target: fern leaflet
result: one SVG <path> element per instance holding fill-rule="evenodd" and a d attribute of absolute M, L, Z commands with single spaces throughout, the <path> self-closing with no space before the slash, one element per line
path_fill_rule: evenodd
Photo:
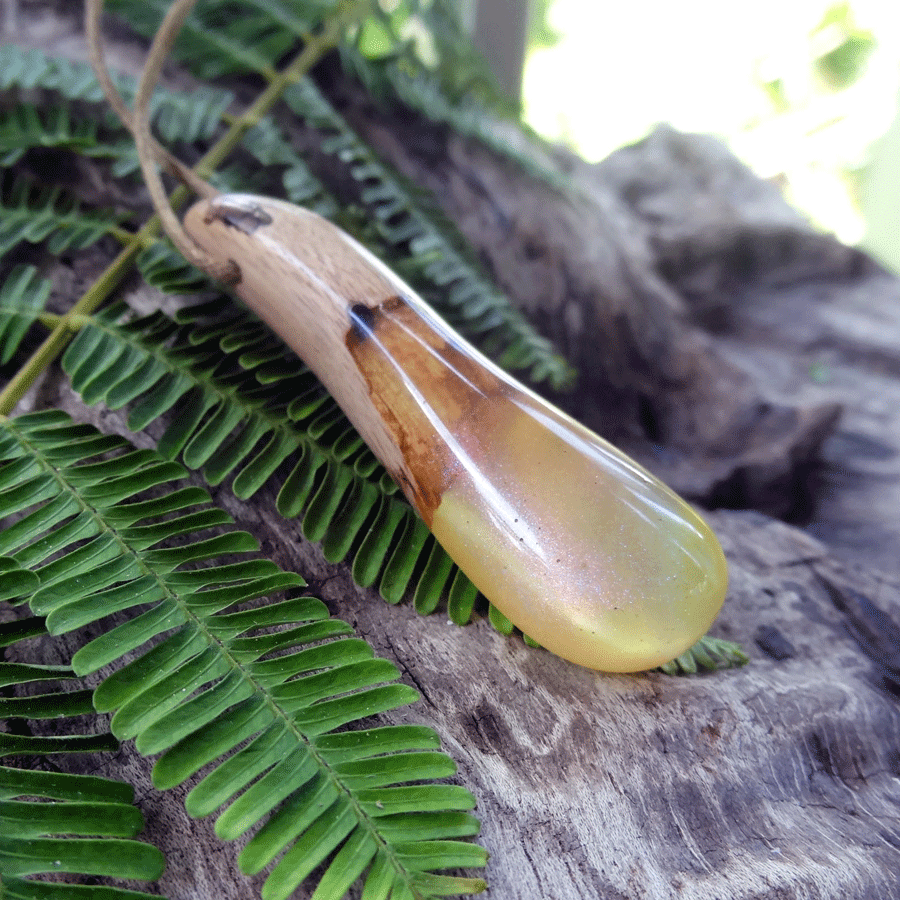
<path fill-rule="evenodd" d="M 3 186 L 0 196 L 0 257 L 22 241 L 37 243 L 47 241 L 48 249 L 51 253 L 58 254 L 68 249 L 84 249 L 117 227 L 118 216 L 112 212 L 85 211 L 58 189 L 41 189 L 25 178 L 19 178 Z"/>
<path fill-rule="evenodd" d="M 35 267 L 20 265 L 13 268 L 0 290 L 0 366 L 8 363 L 12 358 L 31 325 L 40 317 L 51 289 L 51 283 L 47 280 L 38 278 Z"/>

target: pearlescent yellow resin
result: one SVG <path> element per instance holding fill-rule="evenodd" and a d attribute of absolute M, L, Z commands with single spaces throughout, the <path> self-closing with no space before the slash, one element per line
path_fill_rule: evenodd
<path fill-rule="evenodd" d="M 461 465 L 434 514 L 431 531 L 483 594 L 522 630 L 552 652 L 581 665 L 606 671 L 639 671 L 667 662 L 691 646 L 706 632 L 723 603 L 727 582 L 726 564 L 720 545 L 708 526 L 677 495 L 606 442 L 558 412 L 525 395 L 491 405 L 488 427 L 469 433 L 458 448 Z"/>

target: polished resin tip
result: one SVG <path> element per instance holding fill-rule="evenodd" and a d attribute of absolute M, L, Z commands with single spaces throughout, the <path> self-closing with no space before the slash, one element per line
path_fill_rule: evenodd
<path fill-rule="evenodd" d="M 708 525 L 675 493 L 620 451 L 492 366 L 426 310 L 399 296 L 358 317 L 348 345 L 383 421 L 390 422 L 405 462 L 395 475 L 441 545 L 478 588 L 512 622 L 547 649 L 579 665 L 606 671 L 641 671 L 669 661 L 687 650 L 707 631 L 724 602 L 728 573 L 721 547 Z"/>
<path fill-rule="evenodd" d="M 609 445 L 574 422 L 526 398 L 516 398 L 493 412 L 488 430 L 469 438 L 470 458 L 482 461 L 454 480 L 435 510 L 432 527 L 438 540 L 485 595 L 524 632 L 556 654 L 585 667 L 607 671 L 638 671 L 661 665 L 684 652 L 705 634 L 722 606 L 727 586 L 727 567 L 719 542 L 704 521 L 669 489 Z"/>
<path fill-rule="evenodd" d="M 187 230 L 208 252 L 236 262 L 242 273 L 235 291 L 299 354 L 330 391 L 449 554 L 483 594 L 521 630 L 549 650 L 582 666 L 607 671 L 637 671 L 655 667 L 680 655 L 705 634 L 722 605 L 727 587 L 727 567 L 719 542 L 702 519 L 672 491 L 615 448 L 511 379 L 453 332 L 407 286 L 344 233 L 320 217 L 286 203 L 244 195 L 225 195 L 195 205 L 184 220 Z"/>

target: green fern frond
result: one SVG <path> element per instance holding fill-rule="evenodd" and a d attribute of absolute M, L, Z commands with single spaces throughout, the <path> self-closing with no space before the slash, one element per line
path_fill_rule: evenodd
<path fill-rule="evenodd" d="M 143 828 L 143 816 L 133 804 L 134 792 L 130 785 L 97 777 L 0 767 L 0 883 L 4 900 L 146 900 L 155 895 L 120 888 L 30 880 L 35 875 L 99 876 L 121 880 L 156 881 L 162 873 L 165 861 L 157 848 L 133 839 Z"/>
<path fill-rule="evenodd" d="M 151 124 L 167 142 L 189 144 L 210 139 L 220 127 L 228 109 L 234 101 L 234 95 L 230 91 L 200 86 L 189 94 L 169 92 L 158 88 L 155 92 L 150 106 L 149 117 Z M 122 129 L 117 120 L 110 125 L 123 135 L 121 140 L 102 149 L 108 149 L 107 155 L 115 159 L 111 173 L 118 179 L 139 171 L 140 163 L 133 140 Z M 136 87 L 134 80 L 120 75 L 117 79 L 120 92 L 128 104 L 132 100 Z M 100 149 L 91 155 L 101 155 Z M 107 119 L 110 114 L 104 109 Z"/>
<path fill-rule="evenodd" d="M 90 405 L 101 401 L 115 409 L 131 402 L 129 426 L 139 431 L 177 405 L 185 411 L 172 421 L 158 443 L 166 457 L 179 456 L 191 468 L 202 468 L 207 482 L 216 485 L 232 477 L 232 489 L 241 499 L 248 499 L 280 471 L 281 464 L 293 460 L 293 467 L 283 481 L 277 504 L 282 515 L 301 518 L 304 536 L 322 544 L 325 557 L 334 563 L 351 557 L 354 580 L 365 588 L 378 582 L 382 597 L 397 603 L 412 588 L 417 609 L 433 611 L 451 579 L 474 591 L 402 497 L 393 482 L 313 375 L 259 321 L 227 304 L 217 301 L 181 311 L 179 324 L 160 312 L 138 320 L 123 319 L 121 306 L 90 319 L 67 350 L 62 363 L 74 387 Z M 454 607 L 454 619 L 463 623 L 459 610 Z"/>
<path fill-rule="evenodd" d="M 9 166 L 18 161 L 27 150 L 38 147 L 49 147 L 75 150 L 85 153 L 97 150 L 99 144 L 97 124 L 84 118 L 73 121 L 69 108 L 62 106 L 53 106 L 39 110 L 30 104 L 21 103 L 0 112 L 0 165 Z"/>
<path fill-rule="evenodd" d="M 23 696 L 7 696 L 0 698 L 0 719 L 20 721 L 24 726 L 27 721 L 67 719 L 66 734 L 46 736 L 34 733 L 27 727 L 0 732 L 0 756 L 43 755 L 62 753 L 80 753 L 116 750 L 119 742 L 109 733 L 77 733 L 81 730 L 71 720 L 93 713 L 92 692 L 86 689 L 65 690 L 58 685 L 78 680 L 76 674 L 67 666 L 41 666 L 5 661 L 0 663 L 0 685 L 7 689 L 19 685 L 50 685 L 49 690 L 42 692 L 31 691 Z M 10 557 L 0 557 L 0 592 L 8 599 L 21 599 L 39 586 L 39 577 Z M 43 618 L 33 617 L 0 624 L 0 647 L 5 649 L 23 641 L 46 634 Z M 0 497 L 4 499 L 10 494 L 7 488 Z"/>
<path fill-rule="evenodd" d="M 257 0 L 228 2 L 201 0 L 193 9 L 185 24 L 173 49 L 173 55 L 184 62 L 201 78 L 209 79 L 240 72 L 271 73 L 273 60 L 280 58 L 296 44 L 298 37 L 307 37 L 329 9 L 327 4 L 295 3 Z M 118 13 L 135 30 L 147 37 L 154 34 L 169 4 L 164 0 L 109 0 L 109 9 Z"/>
<path fill-rule="evenodd" d="M 22 241 L 37 243 L 46 241 L 49 252 L 58 254 L 68 249 L 85 249 L 116 228 L 120 217 L 112 212 L 86 211 L 59 189 L 42 189 L 26 178 L 21 177 L 8 182 L 0 188 L 0 257 Z"/>
<path fill-rule="evenodd" d="M 745 665 L 750 659 L 739 644 L 722 639 L 706 635 L 679 657 L 659 667 L 667 675 L 680 675 L 695 674 L 701 670 L 711 671 L 723 668 L 732 668 Z"/>
<path fill-rule="evenodd" d="M 210 139 L 221 125 L 223 117 L 234 101 L 234 94 L 230 91 L 204 86 L 193 88 L 190 94 L 158 91 L 154 96 L 151 119 L 163 140 L 172 143 L 191 143 Z M 129 96 L 133 91 L 125 91 Z"/>
<path fill-rule="evenodd" d="M 383 80 L 389 84 L 392 96 L 434 122 L 447 125 L 457 134 L 473 139 L 487 148 L 496 156 L 509 161 L 518 169 L 536 180 L 545 184 L 562 197 L 576 196 L 580 188 L 552 162 L 550 144 L 514 117 L 489 109 L 472 97 L 464 94 L 457 99 L 449 98 L 439 78 L 431 71 L 412 71 L 407 67 L 388 61 L 379 64 L 384 70 Z"/>
<path fill-rule="evenodd" d="M 212 287 L 212 282 L 207 275 L 186 261 L 183 255 L 176 250 L 168 240 L 158 240 L 144 248 L 136 257 L 136 264 L 142 276 L 147 283 L 166 293 L 173 294 L 192 294 Z"/>
<path fill-rule="evenodd" d="M 100 140 L 98 122 L 74 113 L 68 105 L 57 105 L 39 111 L 32 103 L 20 103 L 0 113 L 0 153 L 8 154 L 2 159 L 4 165 L 12 165 L 27 148 L 47 146 L 74 150 L 87 155 L 109 157 L 116 160 L 114 174 L 121 176 L 139 168 L 132 139 L 125 140 L 126 131 L 109 111 L 103 93 L 90 65 L 47 55 L 37 50 L 20 48 L 13 44 L 0 45 L 0 90 L 18 92 L 39 88 L 54 92 L 65 100 L 95 103 L 102 107 L 103 130 L 110 133 L 110 140 Z M 204 85 L 187 94 L 157 88 L 151 103 L 150 119 L 165 141 L 188 143 L 210 139 L 222 123 L 224 115 L 234 101 L 234 93 Z M 130 101 L 136 92 L 136 81 L 129 76 L 113 73 L 111 77 L 126 101 Z"/>
<path fill-rule="evenodd" d="M 455 773 L 432 730 L 416 726 L 387 726 L 357 730 L 362 719 L 412 703 L 419 694 L 399 681 L 397 666 L 375 658 L 368 644 L 352 637 L 348 624 L 330 619 L 321 601 L 299 595 L 253 608 L 275 592 L 302 587 L 303 580 L 256 556 L 256 541 L 244 532 L 206 533 L 231 521 L 200 489 L 174 487 L 184 474 L 180 466 L 50 411 L 9 420 L 0 427 L 0 505 L 18 519 L 0 534 L 0 552 L 36 574 L 41 583 L 29 602 L 53 634 L 68 632 L 124 611 L 135 615 L 80 649 L 72 659 L 77 674 L 89 674 L 156 640 L 152 647 L 108 677 L 94 692 L 94 707 L 114 714 L 110 727 L 117 738 L 134 738 L 142 754 L 161 754 L 152 773 L 157 787 L 173 787 L 215 762 L 187 797 L 191 815 L 218 813 L 216 832 L 230 840 L 258 827 L 240 855 L 241 870 L 253 874 L 275 862 L 262 891 L 266 900 L 285 899 L 317 866 L 327 863 L 315 894 L 322 900 L 338 900 L 368 870 L 363 896 L 432 897 L 483 890 L 483 880 L 442 875 L 442 870 L 485 865 L 485 851 L 462 839 L 478 832 L 471 795 L 460 787 L 430 783 Z"/>
<path fill-rule="evenodd" d="M 12 269 L 0 290 L 0 365 L 4 365 L 10 361 L 33 323 L 40 318 L 51 289 L 51 284 L 49 280 L 39 278 L 35 267 L 20 265 Z"/>
<path fill-rule="evenodd" d="M 152 896 L 113 887 L 102 887 L 98 895 L 86 886 L 30 880 L 32 876 L 68 874 L 151 881 L 159 878 L 165 862 L 157 848 L 131 839 L 143 829 L 143 818 L 133 803 L 133 789 L 128 785 L 106 779 L 0 766 L 0 882 L 3 898 L 61 900 L 104 896 L 108 900 L 135 900 Z M 91 689 L 65 690 L 58 687 L 42 693 L 29 692 L 0 698 L 0 719 L 19 723 L 19 727 L 0 731 L 0 756 L 26 756 L 118 750 L 119 743 L 110 733 L 78 733 L 77 717 L 95 716 Z M 19 685 L 42 683 L 57 684 L 79 680 L 68 667 L 37 666 L 0 661 L 0 682 L 7 691 Z M 4 600 L 28 595 L 41 584 L 38 576 L 9 557 L 0 557 L 0 595 Z M 31 617 L 0 624 L 0 647 L 5 655 L 11 647 L 47 635 L 43 618 Z M 31 722 L 66 719 L 62 734 L 47 736 L 32 733 Z M 0 503 L 9 498 L 9 466 L 1 466 Z"/>
<path fill-rule="evenodd" d="M 388 249 L 362 208 L 354 204 L 340 204 L 335 196 L 312 171 L 307 163 L 294 149 L 281 128 L 272 117 L 265 117 L 245 135 L 241 145 L 268 170 L 274 167 L 282 167 L 281 177 L 285 194 L 290 201 L 313 211 L 334 222 L 357 239 L 379 258 L 385 259 L 389 256 Z"/>
<path fill-rule="evenodd" d="M 104 102 L 103 92 L 90 66 L 85 63 L 75 63 L 61 57 L 50 56 L 36 49 L 25 49 L 12 43 L 0 44 L 0 90 L 31 90 L 39 88 L 56 92 L 69 99 L 98 103 Z"/>
<path fill-rule="evenodd" d="M 307 164 L 292 147 L 272 117 L 265 117 L 246 133 L 241 145 L 265 167 L 280 166 L 284 167 L 282 179 L 287 197 L 293 202 L 330 219 L 338 219 L 339 205 L 336 199 L 320 180 L 314 175 Z"/>

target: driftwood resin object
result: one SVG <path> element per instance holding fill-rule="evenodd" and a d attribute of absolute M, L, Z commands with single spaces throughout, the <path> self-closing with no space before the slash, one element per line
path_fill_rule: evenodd
<path fill-rule="evenodd" d="M 726 563 L 718 541 L 703 520 L 672 491 L 617 449 L 513 380 L 462 339 L 386 267 L 342 231 L 319 216 L 288 203 L 249 195 L 223 195 L 194 204 L 185 217 L 186 232 L 216 259 L 235 261 L 242 275 L 233 290 L 295 350 L 328 389 L 447 552 L 486 597 L 524 632 L 558 655 L 586 667 L 608 671 L 640 671 L 671 660 L 705 634 L 722 605 L 727 584 Z"/>

